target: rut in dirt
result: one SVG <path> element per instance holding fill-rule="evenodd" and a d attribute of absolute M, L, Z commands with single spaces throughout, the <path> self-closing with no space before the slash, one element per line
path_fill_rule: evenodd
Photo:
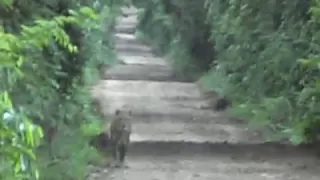
<path fill-rule="evenodd" d="M 119 180 L 155 180 L 195 179 L 206 180 L 246 180 L 250 179 L 261 180 L 270 179 L 289 180 L 301 180 L 306 179 L 315 180 L 320 178 L 320 162 L 314 149 L 306 147 L 294 147 L 290 145 L 277 143 L 265 143 L 258 133 L 248 129 L 245 124 L 227 117 L 224 113 L 201 108 L 208 104 L 208 100 L 203 97 L 196 84 L 182 79 L 176 76 L 173 68 L 165 58 L 155 56 L 149 46 L 142 43 L 134 35 L 137 20 L 136 9 L 132 7 L 123 10 L 129 16 L 119 18 L 116 27 L 115 38 L 117 55 L 125 64 L 119 64 L 105 72 L 105 78 L 94 89 L 93 94 L 101 99 L 106 113 L 112 113 L 115 109 L 125 106 L 133 110 L 133 131 L 127 161 L 129 168 L 115 169 L 105 169 L 93 174 L 91 179 L 97 179 L 106 180 L 110 179 Z"/>

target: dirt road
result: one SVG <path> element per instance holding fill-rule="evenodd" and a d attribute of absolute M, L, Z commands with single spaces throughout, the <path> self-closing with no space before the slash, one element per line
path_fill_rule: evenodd
<path fill-rule="evenodd" d="M 127 160 L 128 168 L 111 170 L 106 169 L 95 174 L 91 179 L 110 180 L 182 180 L 246 180 L 250 179 L 259 180 L 273 179 L 278 180 L 320 180 L 320 162 L 311 150 L 273 143 L 264 143 L 256 133 L 249 130 L 241 123 L 231 120 L 221 113 L 201 109 L 201 105 L 206 105 L 207 101 L 200 93 L 196 85 L 191 82 L 185 82 L 174 75 L 173 69 L 164 58 L 160 58 L 153 55 L 150 48 L 137 40 L 133 33 L 137 22 L 135 9 L 127 9 L 126 13 L 130 16 L 118 20 L 115 36 L 116 40 L 116 50 L 119 58 L 124 61 L 126 65 L 118 65 L 106 72 L 106 78 L 95 89 L 95 93 L 106 100 L 105 108 L 107 112 L 113 112 L 115 108 L 125 105 L 133 110 L 133 133 L 131 137 L 132 142 Z"/>

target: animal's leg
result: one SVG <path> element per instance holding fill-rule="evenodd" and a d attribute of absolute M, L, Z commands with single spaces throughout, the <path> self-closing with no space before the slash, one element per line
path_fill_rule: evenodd
<path fill-rule="evenodd" d="M 111 165 L 115 164 L 117 159 L 117 145 L 112 139 L 111 143 L 112 141 L 111 146 L 111 150 L 112 160 Z"/>
<path fill-rule="evenodd" d="M 124 162 L 127 151 L 127 145 L 126 144 L 122 144 L 119 148 L 119 155 L 120 155 L 119 159 L 122 164 Z"/>

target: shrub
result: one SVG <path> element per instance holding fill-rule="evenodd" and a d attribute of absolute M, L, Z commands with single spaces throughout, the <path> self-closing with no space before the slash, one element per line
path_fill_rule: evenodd
<path fill-rule="evenodd" d="M 89 147 L 87 135 L 99 133 L 99 128 L 83 129 L 84 124 L 96 124 L 100 122 L 98 117 L 92 110 L 89 88 L 99 76 L 95 66 L 101 62 L 111 63 L 115 61 L 110 36 L 114 19 L 119 11 L 120 4 L 116 6 L 111 6 L 111 1 L 101 1 L 98 7 L 94 2 L 62 1 L 20 1 L 15 2 L 2 0 L 0 4 L 1 14 L 0 49 L 1 62 L 0 66 L 1 90 L 4 92 L 0 109 L 3 114 L 12 109 L 15 113 L 15 118 L 10 125 L 1 119 L 0 130 L 1 156 L 0 170 L 2 179 L 21 179 L 37 177 L 40 171 L 40 179 L 83 179 L 85 174 L 88 162 L 100 159 L 95 150 Z M 40 129 L 43 129 L 44 138 L 42 142 L 38 141 L 42 134 Z M 25 124 L 25 130 L 19 129 L 19 123 Z M 35 168 L 35 164 L 39 166 L 39 171 Z M 36 131 L 31 131 L 34 127 Z"/>
<path fill-rule="evenodd" d="M 136 4 L 143 9 L 139 19 L 139 26 L 140 34 L 144 34 L 145 38 L 154 41 L 153 45 L 163 53 L 172 55 L 171 60 L 180 72 L 200 78 L 200 84 L 209 89 L 231 98 L 234 106 L 230 109 L 230 113 L 243 117 L 264 128 L 267 126 L 279 138 L 288 138 L 294 143 L 314 141 L 319 133 L 319 94 L 316 80 L 319 75 L 319 69 L 315 66 L 305 66 L 300 63 L 298 59 L 317 59 L 319 55 L 319 50 L 317 46 L 319 39 L 318 35 L 319 21 L 316 9 L 320 6 L 317 1 L 282 0 L 264 1 L 203 0 L 199 1 L 163 0 L 150 1 L 136 0 Z"/>

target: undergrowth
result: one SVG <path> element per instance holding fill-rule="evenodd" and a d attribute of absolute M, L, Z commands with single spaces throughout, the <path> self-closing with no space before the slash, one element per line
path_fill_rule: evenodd
<path fill-rule="evenodd" d="M 273 140 L 282 139 L 288 139 L 295 144 L 319 140 L 320 130 L 320 95 L 319 80 L 320 74 L 318 61 L 320 52 L 318 46 L 320 38 L 318 30 L 319 26 L 319 2 L 315 0 L 306 1 L 292 0 L 253 1 L 211 0 L 188 1 L 176 0 L 172 1 L 164 0 L 147 1 L 143 0 L 134 0 L 134 4 L 140 8 L 138 31 L 138 35 L 158 50 L 160 54 L 169 56 L 171 61 L 181 74 L 198 79 L 200 84 L 208 90 L 230 98 L 233 102 L 233 107 L 229 109 L 229 113 L 246 120 L 255 127 L 269 130 L 268 138 Z"/>
<path fill-rule="evenodd" d="M 61 0 L 51 1 L 11 1 L 1 0 L 0 5 L 1 12 L 0 17 L 0 54 L 1 102 L 0 112 L 2 116 L 0 122 L 0 178 L 5 180 L 30 179 L 43 179 L 47 180 L 66 179 L 84 179 L 87 172 L 88 163 L 99 163 L 102 159 L 97 151 L 88 145 L 90 136 L 100 133 L 101 120 L 91 107 L 91 99 L 90 88 L 99 79 L 97 65 L 101 63 L 112 64 L 116 63 L 111 35 L 115 21 L 115 17 L 119 15 L 123 1 L 65 1 Z"/>

